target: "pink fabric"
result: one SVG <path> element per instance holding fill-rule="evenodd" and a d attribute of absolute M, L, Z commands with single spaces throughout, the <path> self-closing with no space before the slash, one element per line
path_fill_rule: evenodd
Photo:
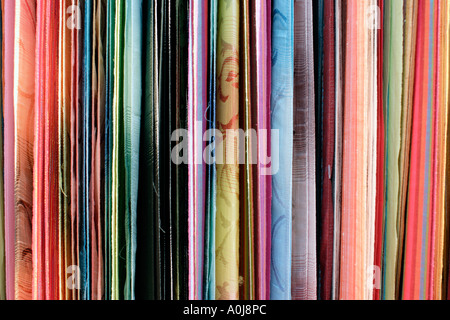
<path fill-rule="evenodd" d="M 5 244 L 6 266 L 6 295 L 8 300 L 14 300 L 14 266 L 15 226 L 14 203 L 14 131 L 13 81 L 14 69 L 14 35 L 15 13 L 15 1 L 8 0 L 4 0 L 3 3 L 4 30 L 3 28 L 4 50 L 4 72 L 3 76 L 4 104 L 4 161 L 5 223 Z"/>
<path fill-rule="evenodd" d="M 266 300 L 270 299 L 270 292 L 271 226 L 271 200 L 272 196 L 271 183 L 271 175 L 266 172 L 270 168 L 271 164 L 263 164 L 271 155 L 270 148 L 271 144 L 270 135 L 270 118 L 271 68 L 271 1 L 254 1 L 252 3 L 252 10 L 255 14 L 252 18 L 252 39 L 251 44 L 252 66 L 252 102 L 254 102 L 254 106 L 252 118 L 254 128 L 258 133 L 258 162 L 254 176 L 254 196 L 256 207 L 255 223 L 256 227 L 256 253 L 255 257 L 256 267 L 256 300 Z"/>

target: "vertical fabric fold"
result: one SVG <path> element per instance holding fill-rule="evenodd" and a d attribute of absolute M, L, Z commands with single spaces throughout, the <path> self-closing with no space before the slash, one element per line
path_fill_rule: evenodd
<path fill-rule="evenodd" d="M 272 186 L 271 175 L 275 169 L 270 162 L 271 158 L 271 136 L 270 132 L 271 126 L 270 108 L 271 90 L 271 1 L 251 1 L 251 65 L 252 113 L 252 128 L 256 131 L 257 137 L 255 142 L 257 155 L 255 157 L 256 165 L 253 172 L 253 193 L 255 204 L 255 298 L 259 300 L 266 300 L 270 298 L 270 271 L 271 239 L 270 235 L 271 229 L 271 214 Z"/>
<path fill-rule="evenodd" d="M 189 140 L 188 144 L 189 186 L 189 254 L 190 258 L 189 273 L 189 299 L 201 300 L 203 296 L 203 274 L 204 252 L 205 206 L 205 183 L 206 167 L 203 160 L 203 154 L 204 146 L 203 135 L 206 129 L 205 111 L 207 110 L 208 97 L 207 90 L 208 80 L 207 76 L 208 70 L 208 17 L 208 3 L 204 0 L 190 2 L 189 8 L 190 12 L 189 19 L 189 44 L 188 99 L 188 130 Z"/>
<path fill-rule="evenodd" d="M 188 172 L 188 167 L 187 163 L 176 164 L 172 162 L 174 178 L 174 194 L 173 198 L 174 206 L 174 222 L 175 228 L 173 257 L 174 255 L 174 265 L 173 269 L 174 279 L 174 299 L 179 300 L 185 300 L 188 296 L 188 228 L 188 194 L 187 190 Z M 174 18 L 176 22 L 174 39 L 175 67 L 175 103 L 174 110 L 172 114 L 173 128 L 178 132 L 187 130 L 188 76 L 188 51 L 189 26 L 188 19 L 189 17 L 188 2 L 181 0 L 174 1 L 175 9 Z M 210 216 L 210 222 L 214 218 L 213 214 L 214 198 L 211 199 L 209 194 L 206 194 L 205 215 L 208 209 Z M 207 291 L 208 266 L 211 266 L 211 256 L 208 261 L 205 254 L 204 273 L 204 290 Z M 207 250 L 207 246 L 213 244 L 207 239 L 206 232 L 206 216 L 205 218 L 205 253 Z M 211 193 L 215 191 L 210 187 L 205 191 Z M 210 175 L 207 182 L 214 178 Z M 207 293 L 202 296 L 207 300 Z M 214 7 L 213 1 L 210 7 Z M 211 56 L 210 60 L 215 60 Z M 211 31 L 214 32 L 213 26 Z"/>
<path fill-rule="evenodd" d="M 126 181 L 125 190 L 127 199 L 126 202 L 126 220 L 125 220 L 127 243 L 127 273 L 125 287 L 125 299 L 131 300 L 135 300 L 135 275 L 136 241 L 136 220 L 137 200 L 139 169 L 139 153 L 142 91 L 141 74 L 142 24 L 142 0 L 128 0 L 126 4 L 125 33 L 126 38 L 125 42 L 124 59 L 125 63 L 124 78 L 125 88 L 124 92 L 125 122 L 125 153 Z"/>
<path fill-rule="evenodd" d="M 292 300 L 315 300 L 317 296 L 316 238 L 316 181 L 315 168 L 316 164 L 315 151 L 316 144 L 315 136 L 314 62 L 312 1 L 306 0 L 297 0 L 294 4 L 294 104 L 293 171 L 293 195 L 292 212 L 293 216 L 292 247 Z"/>
<path fill-rule="evenodd" d="M 106 1 L 102 0 L 95 0 L 93 6 L 94 13 L 93 24 L 92 83 L 93 92 L 92 93 L 92 143 L 91 160 L 92 176 L 90 188 L 90 200 L 91 250 L 92 259 L 91 270 L 92 275 L 91 292 L 92 299 L 97 300 L 102 300 L 104 296 L 104 251 L 103 244 L 104 232 L 103 228 L 104 222 L 104 187 L 105 182 L 104 178 L 105 174 L 104 167 L 105 133 L 105 105 L 106 101 L 105 74 L 105 61 L 106 47 L 104 43 L 106 19 Z"/>
<path fill-rule="evenodd" d="M 345 93 L 344 110 L 342 198 L 341 249 L 340 274 L 340 299 L 349 300 L 371 300 L 373 292 L 370 275 L 377 271 L 373 269 L 374 253 L 376 206 L 376 151 L 377 141 L 376 134 L 377 130 L 376 55 L 376 41 L 377 20 L 366 13 L 376 8 L 375 1 L 348 1 L 347 6 L 347 16 L 356 18 L 347 20 L 346 40 Z"/>
<path fill-rule="evenodd" d="M 279 154 L 278 163 L 276 158 L 272 158 L 272 167 L 278 169 L 278 172 L 273 172 L 272 180 L 271 235 L 270 299 L 275 300 L 291 300 L 291 270 L 292 248 L 292 178 L 293 140 L 293 120 L 294 114 L 293 110 L 294 70 L 294 4 L 290 2 L 275 0 L 272 4 L 272 20 L 271 89 L 271 130 L 278 130 L 278 142 L 272 132 L 271 146 L 272 154 L 278 150 Z"/>
<path fill-rule="evenodd" d="M 245 300 L 255 300 L 255 246 L 254 201 L 253 192 L 254 188 L 252 159 L 258 156 L 256 154 L 252 154 L 253 146 L 257 146 L 257 142 L 252 135 L 245 135 L 245 145 L 243 150 L 245 159 L 244 163 L 240 162 L 239 176 L 241 189 L 239 202 L 240 206 L 240 247 L 240 279 L 242 279 L 240 286 L 240 299 Z M 240 30 L 240 90 L 239 95 L 240 99 L 239 112 L 240 116 L 239 121 L 239 126 L 245 133 L 252 129 L 252 91 L 251 56 L 250 46 L 251 40 L 251 26 L 253 26 L 252 16 L 250 14 L 250 1 L 241 1 L 240 5 L 240 18 L 242 22 Z M 243 155 L 240 155 L 241 160 Z"/>
<path fill-rule="evenodd" d="M 335 31 L 335 15 L 334 2 L 325 0 L 324 7 L 323 41 L 325 45 L 323 49 L 323 111 L 322 132 L 323 138 L 321 166 L 321 178 L 322 192 L 320 208 L 321 212 L 320 253 L 319 261 L 320 269 L 320 298 L 324 300 L 331 300 L 333 264 L 334 232 L 334 210 L 332 193 L 333 177 L 334 173 L 333 171 L 335 144 L 335 81 L 335 43 L 334 39 Z"/>
<path fill-rule="evenodd" d="M 71 29 L 65 23 L 67 12 L 72 4 L 71 1 L 63 0 L 60 5 L 59 12 L 59 38 L 58 43 L 59 47 L 58 58 L 58 96 L 59 148 L 59 217 L 58 221 L 59 233 L 59 277 L 61 285 L 59 289 L 61 300 L 71 300 L 73 291 L 69 287 L 71 286 L 70 281 L 66 281 L 66 273 L 72 264 L 71 231 L 71 215 L 70 202 L 71 182 L 70 159 L 71 145 L 70 140 L 71 116 L 71 78 L 72 74 L 71 63 L 71 54 L 72 46 Z"/>
<path fill-rule="evenodd" d="M 82 300 L 91 300 L 91 237 L 90 233 L 91 223 L 90 218 L 91 214 L 90 207 L 90 185 L 92 177 L 91 159 L 92 159 L 91 149 L 92 107 L 92 54 L 93 20 L 93 0 L 87 0 L 81 3 L 81 8 L 83 17 L 82 26 L 82 30 L 83 36 L 82 40 L 81 63 L 81 107 L 79 111 L 79 120 L 78 124 L 81 132 L 81 159 L 81 163 L 79 191 L 79 195 L 78 199 L 79 203 L 80 225 L 80 254 L 80 294 Z"/>
<path fill-rule="evenodd" d="M 216 185 L 217 175 L 213 152 L 209 152 L 206 156 L 206 188 L 205 221 L 204 274 L 204 285 L 203 298 L 206 300 L 215 300 L 215 266 L 216 262 L 215 251 L 216 206 L 216 197 L 217 187 Z M 216 122 L 217 100 L 216 96 L 217 80 L 217 21 L 218 0 L 211 0 L 209 8 L 209 29 L 208 50 L 209 54 L 208 75 L 208 106 L 206 122 L 206 126 L 207 132 L 211 132 L 216 129 Z M 207 135 L 207 140 L 210 150 L 215 150 L 216 142 L 212 135 Z"/>
<path fill-rule="evenodd" d="M 6 300 L 6 289 L 5 266 L 5 217 L 4 194 L 4 149 L 3 110 L 3 83 L 0 87 L 0 100 L 1 104 L 0 111 L 0 118 L 2 125 L 0 132 L 0 300 Z M 1 61 L 0 71 L 3 80 L 3 19 L 2 15 L 3 9 L 3 2 L 0 6 L 0 25 L 2 30 L 0 32 L 0 42 L 2 45 L 2 50 L 0 50 L 0 63 Z"/>
<path fill-rule="evenodd" d="M 111 270 L 112 258 L 112 222 L 111 218 L 112 210 L 112 174 L 113 170 L 112 165 L 113 141 L 113 109 L 114 87 L 114 77 L 115 19 L 115 1 L 107 1 L 107 12 L 106 57 L 105 84 L 106 85 L 105 100 L 105 152 L 104 156 L 105 162 L 105 178 L 104 193 L 105 197 L 104 228 L 104 281 L 105 285 L 104 289 L 105 299 L 110 301 L 111 297 L 112 274 Z"/>
<path fill-rule="evenodd" d="M 15 297 L 15 266 L 14 262 L 15 252 L 15 229 L 14 198 L 14 174 L 15 170 L 14 159 L 14 139 L 15 133 L 14 122 L 14 91 L 13 87 L 14 75 L 14 61 L 15 9 L 15 2 L 12 1 L 2 0 L 3 36 L 3 112 L 4 126 L 3 130 L 4 146 L 4 205 L 5 243 L 5 266 L 6 288 L 6 298 L 13 301 Z"/>
<path fill-rule="evenodd" d="M 345 71 L 344 67 L 345 63 L 344 47 L 345 41 L 345 27 L 346 7 L 344 2 L 340 0 L 335 0 L 335 37 L 334 41 L 335 45 L 335 132 L 335 155 L 333 171 L 333 210 L 334 214 L 333 219 L 334 226 L 333 239 L 333 260 L 332 289 L 331 296 L 333 300 L 339 300 L 340 266 L 341 234 L 342 185 L 343 135 L 343 129 L 344 83 Z"/>
<path fill-rule="evenodd" d="M 437 16 L 437 5 L 435 1 L 419 1 L 418 8 L 415 71 L 411 152 L 409 186 L 407 209 L 405 249 L 403 276 L 403 299 L 414 300 L 433 299 L 429 289 L 430 283 L 429 274 L 434 265 L 429 256 L 435 253 L 432 241 L 430 241 L 433 230 L 434 217 L 433 212 L 433 206 L 434 200 L 432 196 L 435 191 L 434 167 L 435 163 L 433 153 L 436 141 L 434 133 L 437 109 L 435 103 L 436 80 L 434 71 L 436 66 L 435 52 L 436 48 L 435 28 Z"/>
<path fill-rule="evenodd" d="M 139 168 L 140 172 L 138 200 L 137 229 L 137 240 L 138 244 L 136 254 L 136 299 L 144 299 L 153 300 L 157 298 L 157 282 L 156 275 L 159 268 L 156 252 L 157 247 L 156 240 L 156 234 L 159 232 L 157 228 L 158 224 L 156 210 L 156 203 L 158 190 L 155 190 L 156 145 L 154 141 L 155 137 L 155 97 L 154 93 L 155 83 L 155 46 L 156 40 L 154 36 L 155 32 L 155 16 L 154 12 L 155 8 L 154 0 L 143 0 L 143 16 L 142 71 L 142 103 L 141 126 L 140 159 Z"/>
<path fill-rule="evenodd" d="M 405 16 L 403 40 L 403 73 L 402 96 L 402 127 L 400 157 L 400 176 L 399 215 L 397 224 L 398 232 L 398 249 L 397 262 L 396 279 L 395 298 L 400 300 L 401 294 L 401 288 L 402 266 L 404 251 L 406 208 L 410 160 L 412 119 L 413 91 L 414 84 L 415 64 L 416 35 L 417 27 L 417 8 L 418 0 L 405 2 Z"/>
<path fill-rule="evenodd" d="M 70 36 L 72 45 L 70 52 L 70 64 L 71 68 L 70 81 L 70 211 L 71 245 L 71 260 L 72 266 L 79 266 L 79 226 L 78 183 L 80 166 L 79 165 L 79 147 L 80 135 L 78 123 L 79 122 L 80 84 L 81 75 L 80 60 L 80 36 L 81 32 L 77 26 L 81 25 L 81 20 L 77 18 L 77 14 L 82 11 L 77 11 L 79 1 L 73 0 L 70 3 L 72 10 L 68 11 L 75 15 L 70 31 Z M 73 291 L 72 296 L 73 301 L 80 298 L 79 278 L 70 277 L 70 287 Z"/>
<path fill-rule="evenodd" d="M 400 191 L 401 175 L 399 163 L 402 134 L 402 116 L 403 112 L 402 103 L 403 56 L 403 2 L 388 0 L 386 3 L 386 15 L 385 34 L 384 38 L 387 58 L 384 67 L 384 71 L 386 86 L 386 97 L 384 103 L 384 108 L 386 111 L 386 127 L 385 131 L 386 147 L 386 179 L 385 183 L 386 201 L 384 224 L 384 234 L 383 275 L 383 286 L 382 299 L 391 300 L 395 298 L 396 272 L 399 239 L 398 230 Z"/>
<path fill-rule="evenodd" d="M 35 73 L 35 55 L 36 5 L 35 1 L 28 1 L 24 0 L 15 2 L 15 37 L 14 42 L 15 46 L 14 71 L 14 95 L 15 159 L 15 300 L 29 300 L 32 296 L 32 224 L 33 180 L 34 112 L 34 78 L 29 76 Z"/>
<path fill-rule="evenodd" d="M 443 3 L 441 10 L 441 36 L 442 46 L 441 50 L 442 68 L 440 81 L 442 81 L 441 86 L 441 104 L 449 106 L 450 102 L 450 80 L 449 76 L 450 72 L 450 20 L 447 18 L 450 17 L 450 3 L 447 1 Z M 447 192 L 444 201 L 444 207 L 446 212 L 445 219 L 446 219 L 445 226 L 446 234 L 444 237 L 444 253 L 443 262 L 442 299 L 450 299 L 449 274 L 450 269 L 449 266 L 449 253 L 450 255 L 449 247 L 450 235 L 448 231 L 450 227 L 450 221 L 448 213 L 448 205 L 449 195 Z M 450 183 L 449 179 L 450 175 L 449 176 L 450 161 L 446 160 L 445 165 L 445 189 L 446 191 Z M 447 155 L 450 151 L 449 134 L 450 133 L 450 128 L 447 122 L 446 143 Z M 450 119 L 449 114 L 448 114 L 446 119 Z"/>
<path fill-rule="evenodd" d="M 116 1 L 115 12 L 114 57 L 114 84 L 112 122 L 113 126 L 112 132 L 113 138 L 112 170 L 111 219 L 111 300 L 115 300 L 124 299 L 124 293 L 126 277 L 127 246 L 125 236 L 125 191 L 123 188 L 125 184 L 124 141 L 124 99 L 123 95 L 124 89 L 124 59 L 123 61 L 124 51 L 125 5 L 125 0 Z"/>
<path fill-rule="evenodd" d="M 44 1 L 37 4 L 36 60 L 35 97 L 35 128 L 33 194 L 33 221 L 32 225 L 33 233 L 33 299 L 57 300 L 60 296 L 59 265 L 59 194 L 58 189 L 59 185 L 58 114 L 57 90 L 58 80 L 56 73 L 58 69 L 58 41 L 59 19 L 59 2 Z"/>
<path fill-rule="evenodd" d="M 239 180 L 239 167 L 238 163 L 239 153 L 239 140 L 234 133 L 239 127 L 239 34 L 240 27 L 239 12 L 239 2 L 235 0 L 228 1 L 224 0 L 219 0 L 218 7 L 217 70 L 218 75 L 217 92 L 217 127 L 223 138 L 217 142 L 216 146 L 218 150 L 216 156 L 217 186 L 216 239 L 216 300 L 239 300 L 239 195 L 240 191 Z"/>
<path fill-rule="evenodd" d="M 381 284 L 381 279 L 383 267 L 382 260 L 384 249 L 383 245 L 384 241 L 384 224 L 385 202 L 385 176 L 386 164 L 385 157 L 386 151 L 385 124 L 384 95 L 383 71 L 384 57 L 384 23 L 380 23 L 384 20 L 384 0 L 378 0 L 378 9 L 379 7 L 378 17 L 380 24 L 378 29 L 377 36 L 377 95 L 378 99 L 377 104 L 378 109 L 377 114 L 377 176 L 375 213 L 374 260 L 374 266 L 379 270 L 379 284 Z M 373 287 L 373 296 L 374 300 L 381 300 L 381 286 L 378 285 Z"/>

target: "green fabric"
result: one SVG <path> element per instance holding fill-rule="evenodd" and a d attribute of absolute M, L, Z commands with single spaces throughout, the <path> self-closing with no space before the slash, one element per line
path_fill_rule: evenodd
<path fill-rule="evenodd" d="M 126 267 L 126 246 L 124 230 L 125 226 L 125 212 L 124 207 L 125 193 L 123 189 L 125 173 L 124 166 L 124 135 L 123 76 L 124 26 L 124 0 L 118 0 L 116 3 L 116 11 L 115 42 L 114 91 L 113 114 L 113 148 L 112 171 L 112 211 L 111 215 L 112 251 L 112 269 L 111 298 L 115 300 L 124 298 L 125 279 Z"/>
<path fill-rule="evenodd" d="M 108 1 L 107 6 L 107 35 L 106 88 L 106 102 L 105 137 L 105 220 L 105 258 L 104 262 L 105 266 L 105 299 L 107 300 L 111 299 L 112 271 L 111 273 L 112 249 L 111 217 L 112 209 L 112 154 L 113 128 L 112 123 L 114 79 L 114 60 L 115 48 L 114 44 L 115 36 L 115 1 Z"/>
<path fill-rule="evenodd" d="M 387 10 L 386 21 L 388 21 L 388 27 L 385 32 L 387 35 L 385 40 L 387 44 L 388 60 L 385 66 L 385 73 L 388 77 L 388 81 L 385 101 L 387 114 L 386 151 L 387 161 L 386 166 L 387 170 L 386 175 L 386 202 L 385 225 L 384 262 L 383 272 L 384 276 L 384 287 L 383 298 L 390 300 L 395 299 L 395 295 L 397 262 L 398 239 L 397 220 L 399 215 L 398 206 L 400 191 L 399 187 L 400 171 L 399 163 L 401 134 L 402 93 L 403 39 L 403 1 L 391 0 L 387 2 Z"/>

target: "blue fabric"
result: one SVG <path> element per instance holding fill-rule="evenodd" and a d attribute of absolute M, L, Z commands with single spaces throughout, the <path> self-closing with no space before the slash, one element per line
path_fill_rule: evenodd
<path fill-rule="evenodd" d="M 216 169 L 215 164 L 207 165 L 206 207 L 205 214 L 205 253 L 204 276 L 204 292 L 203 296 L 204 300 L 215 300 L 215 220 L 216 204 L 215 200 L 216 196 Z M 216 57 L 217 35 L 217 0 L 211 0 L 210 5 L 210 43 L 209 51 L 210 57 L 209 64 L 209 92 L 207 118 L 207 130 L 214 130 L 216 127 Z M 214 141 L 212 138 L 208 143 L 214 149 Z"/>
<path fill-rule="evenodd" d="M 278 140 L 276 135 L 272 134 L 272 155 L 279 149 L 279 157 L 272 157 L 272 167 L 275 171 L 272 180 L 272 239 L 271 272 L 271 300 L 291 300 L 291 272 L 292 230 L 292 176 L 293 138 L 293 108 L 294 46 L 293 32 L 294 20 L 293 1 L 279 0 L 274 0 L 272 10 L 272 91 L 271 98 L 272 130 L 278 130 Z"/>

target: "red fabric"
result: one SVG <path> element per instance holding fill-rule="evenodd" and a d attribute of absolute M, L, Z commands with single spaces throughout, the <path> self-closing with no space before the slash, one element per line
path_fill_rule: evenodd
<path fill-rule="evenodd" d="M 384 121 L 383 96 L 383 23 L 380 24 L 380 28 L 378 31 L 378 98 L 378 122 L 377 134 L 378 138 L 377 143 L 377 170 L 376 203 L 375 234 L 375 251 L 374 264 L 381 268 L 383 249 L 383 223 L 384 205 L 385 191 L 384 187 L 385 181 L 385 130 Z M 374 293 L 373 300 L 381 300 L 381 291 L 376 284 L 374 287 Z M 384 0 L 379 0 L 378 5 L 381 13 L 380 20 L 382 23 L 383 19 Z"/>
<path fill-rule="evenodd" d="M 333 268 L 334 221 L 333 187 L 332 182 L 334 160 L 335 134 L 335 41 L 334 37 L 335 33 L 335 15 L 334 2 L 330 1 L 324 1 L 324 27 L 323 31 L 324 43 L 324 56 L 323 85 L 324 89 L 323 112 L 323 165 L 322 169 L 323 183 L 321 213 L 322 221 L 321 225 L 320 254 L 321 291 L 320 293 L 322 300 L 331 300 Z"/>

